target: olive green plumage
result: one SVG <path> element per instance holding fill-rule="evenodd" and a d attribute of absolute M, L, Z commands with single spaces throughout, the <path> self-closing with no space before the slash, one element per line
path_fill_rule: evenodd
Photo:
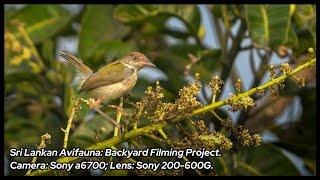
<path fill-rule="evenodd" d="M 97 72 L 93 73 L 91 69 L 81 62 L 82 61 L 70 53 L 64 50 L 59 52 L 59 55 L 75 67 L 78 73 L 79 81 L 78 83 L 80 87 L 79 92 L 88 92 L 92 98 L 102 101 L 108 101 L 119 97 L 127 93 L 133 88 L 136 83 L 137 79 L 137 74 L 140 69 L 146 66 L 156 66 L 151 63 L 145 55 L 139 52 L 131 52 L 126 56 L 99 69 Z"/>

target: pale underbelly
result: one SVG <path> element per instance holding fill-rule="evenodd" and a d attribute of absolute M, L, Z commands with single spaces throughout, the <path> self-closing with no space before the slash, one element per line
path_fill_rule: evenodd
<path fill-rule="evenodd" d="M 111 85 L 104 86 L 90 90 L 89 93 L 90 97 L 91 97 L 97 100 L 98 99 L 102 100 L 104 102 L 110 101 L 111 100 L 116 99 L 122 96 L 127 93 L 133 88 L 136 83 L 137 79 L 137 77 L 131 77 L 133 78 L 124 81 L 120 83 L 116 83 Z"/>

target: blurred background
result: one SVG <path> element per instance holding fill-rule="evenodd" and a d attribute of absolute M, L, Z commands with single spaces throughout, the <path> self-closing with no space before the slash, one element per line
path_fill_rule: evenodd
<path fill-rule="evenodd" d="M 79 96 L 73 83 L 75 71 L 57 56 L 58 50 L 66 50 L 78 56 L 90 67 L 95 70 L 125 55 L 129 52 L 138 50 L 144 53 L 157 65 L 158 69 L 144 68 L 139 74 L 139 80 L 132 92 L 133 100 L 143 96 L 148 85 L 154 86 L 157 80 L 165 90 L 165 97 L 168 102 L 177 98 L 179 89 L 194 79 L 194 73 L 199 72 L 203 87 L 197 98 L 204 104 L 210 103 L 211 93 L 208 84 L 212 75 L 218 75 L 226 82 L 219 99 L 224 99 L 235 92 L 234 85 L 239 77 L 242 83 L 243 92 L 264 83 L 270 79 L 268 68 L 271 64 L 276 66 L 286 62 L 295 67 L 310 59 L 307 50 L 310 46 L 315 48 L 316 40 L 316 9 L 314 5 L 5 5 L 5 161 L 6 175 L 16 175 L 26 173 L 21 171 L 9 171 L 7 163 L 15 159 L 8 156 L 8 149 L 26 147 L 35 149 L 40 140 L 41 135 L 47 132 L 53 137 L 48 148 L 62 148 L 63 134 L 60 128 L 65 126 L 71 106 L 71 96 Z M 263 137 L 263 145 L 257 148 L 246 149 L 238 153 L 238 158 L 263 175 L 314 175 L 316 167 L 315 156 L 315 94 L 316 84 L 315 67 L 301 72 L 306 78 L 306 87 L 299 88 L 295 81 L 289 80 L 276 97 L 255 97 L 258 106 L 247 112 L 228 112 L 228 107 L 220 107 L 221 114 L 230 116 L 235 124 L 243 124 L 251 132 L 260 133 Z M 104 120 L 90 112 L 85 106 L 77 116 L 70 139 L 70 146 L 86 147 L 96 142 L 96 132 L 102 127 L 106 127 L 106 133 L 99 135 L 99 140 L 107 139 L 112 131 L 111 126 Z M 212 115 L 208 114 L 205 119 L 209 128 L 217 131 L 221 128 Z M 241 175 L 250 175 L 250 171 L 240 167 L 235 173 Z M 196 56 L 199 60 L 194 63 L 188 54 Z M 31 161 L 31 158 L 16 158 L 20 161 Z M 231 170 L 217 175 L 231 175 Z"/>

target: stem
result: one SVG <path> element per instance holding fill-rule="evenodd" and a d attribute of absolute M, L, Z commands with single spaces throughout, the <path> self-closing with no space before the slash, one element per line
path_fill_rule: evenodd
<path fill-rule="evenodd" d="M 74 105 L 71 111 L 71 113 L 68 120 L 66 129 L 64 131 L 63 129 L 64 135 L 64 139 L 63 148 L 67 149 L 68 139 L 72 123 L 73 119 L 75 114 L 76 108 Z"/>
<path fill-rule="evenodd" d="M 232 152 L 232 161 L 231 159 L 232 165 L 232 174 L 233 176 L 237 175 L 237 171 L 238 165 L 237 158 L 235 152 Z"/>
<path fill-rule="evenodd" d="M 245 169 L 253 175 L 257 176 L 261 176 L 262 174 L 257 170 L 251 166 L 244 162 L 240 161 L 238 161 L 238 166 Z"/>
<path fill-rule="evenodd" d="M 215 103 L 216 99 L 216 92 L 213 92 L 212 98 L 212 102 L 210 103 Z"/>
<path fill-rule="evenodd" d="M 253 51 L 251 48 L 250 50 L 249 54 L 250 52 L 249 56 L 250 62 L 250 66 L 251 70 L 254 75 L 257 73 L 255 67 L 255 62 L 254 64 L 255 61 L 253 53 Z"/>
<path fill-rule="evenodd" d="M 133 163 L 134 163 L 138 162 L 134 159 L 130 157 L 131 158 L 128 158 L 129 161 Z M 113 147 L 110 148 L 114 150 L 119 150 L 117 148 L 113 146 Z M 113 157 L 112 155 L 111 157 Z"/>
<path fill-rule="evenodd" d="M 136 121 L 135 123 L 134 121 L 133 128 L 133 129 L 137 129 L 138 127 L 138 121 Z"/>
<path fill-rule="evenodd" d="M 47 133 L 41 136 L 41 141 L 39 145 L 37 147 L 38 151 L 39 150 L 46 147 L 46 140 L 50 139 L 52 137 Z M 31 164 L 34 164 L 36 161 L 38 157 L 36 156 L 32 158 Z M 25 175 L 29 175 L 32 171 L 32 169 L 29 169 Z"/>
<path fill-rule="evenodd" d="M 123 99 L 123 95 L 120 99 L 120 101 L 117 112 L 116 122 L 119 124 L 120 124 L 122 113 Z M 115 127 L 114 130 L 114 136 L 118 136 L 119 128 Z"/>
<path fill-rule="evenodd" d="M 227 175 L 228 173 L 228 169 L 226 163 L 222 157 L 218 157 L 217 159 L 218 159 L 222 167 L 223 171 L 223 175 Z"/>
<path fill-rule="evenodd" d="M 133 140 L 129 141 L 129 142 L 138 149 L 141 149 L 141 147 L 136 141 Z"/>
<path fill-rule="evenodd" d="M 241 44 L 242 38 L 246 30 L 246 27 L 245 22 L 241 21 L 240 28 L 239 26 L 239 31 L 237 35 L 233 41 L 232 44 L 231 49 L 227 54 L 226 52 L 225 58 L 226 64 L 224 64 L 221 74 L 221 76 L 220 76 L 223 81 L 226 81 L 227 77 L 229 77 L 229 75 L 231 71 L 233 64 L 234 61 L 239 51 Z M 227 47 L 228 46 L 224 47 L 227 48 Z"/>
<path fill-rule="evenodd" d="M 195 169 L 195 173 L 196 172 L 198 176 L 203 176 L 203 174 L 197 169 Z M 185 162 L 189 162 L 190 161 L 186 158 L 188 157 L 183 156 L 182 158 Z"/>
<path fill-rule="evenodd" d="M 130 139 L 143 135 L 149 134 L 158 130 L 170 124 L 170 122 L 164 122 L 154 124 L 140 128 L 135 129 L 127 132 L 122 136 L 116 136 L 102 142 L 89 146 L 86 150 L 100 150 L 112 147 L 113 146 L 122 142 L 128 141 Z M 257 91 L 265 89 L 273 85 L 278 83 L 287 78 L 303 70 L 316 64 L 316 58 L 314 58 L 309 61 L 301 65 L 294 69 L 290 75 L 285 74 L 277 78 L 271 80 L 266 83 L 265 84 L 233 97 L 234 99 L 238 99 L 247 96 L 251 95 L 257 92 Z M 226 105 L 227 100 L 223 100 L 208 105 L 193 111 L 192 113 L 182 118 L 172 120 L 173 124 L 174 123 L 181 121 L 195 115 L 209 111 L 221 106 Z M 73 161 L 78 159 L 81 157 L 61 157 L 56 161 L 60 163 L 65 163 Z M 50 172 L 52 170 L 48 169 L 49 170 L 36 170 L 28 175 L 40 175 L 46 172 Z"/>
<path fill-rule="evenodd" d="M 158 131 L 161 136 L 165 139 L 167 139 L 167 136 L 163 130 L 164 129 L 159 129 Z"/>
<path fill-rule="evenodd" d="M 140 117 L 142 114 L 144 108 L 140 109 L 139 110 L 136 117 L 139 118 L 140 118 Z M 133 129 L 137 129 L 138 127 L 138 121 L 136 121 L 138 120 L 134 121 L 133 125 Z"/>
<path fill-rule="evenodd" d="M 222 124 L 225 120 L 221 118 L 221 117 L 212 110 L 213 111 L 210 111 Z"/>
<path fill-rule="evenodd" d="M 32 158 L 31 164 L 35 163 L 37 159 L 37 156 L 36 156 Z M 29 175 L 32 171 L 32 169 L 29 169 L 25 175 Z"/>

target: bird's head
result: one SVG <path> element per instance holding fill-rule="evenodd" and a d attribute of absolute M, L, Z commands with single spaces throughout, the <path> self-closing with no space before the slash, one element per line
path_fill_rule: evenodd
<path fill-rule="evenodd" d="M 120 60 L 120 62 L 138 69 L 139 70 L 144 67 L 147 66 L 155 67 L 156 66 L 152 63 L 150 61 L 143 53 L 137 52 L 132 52 Z"/>

